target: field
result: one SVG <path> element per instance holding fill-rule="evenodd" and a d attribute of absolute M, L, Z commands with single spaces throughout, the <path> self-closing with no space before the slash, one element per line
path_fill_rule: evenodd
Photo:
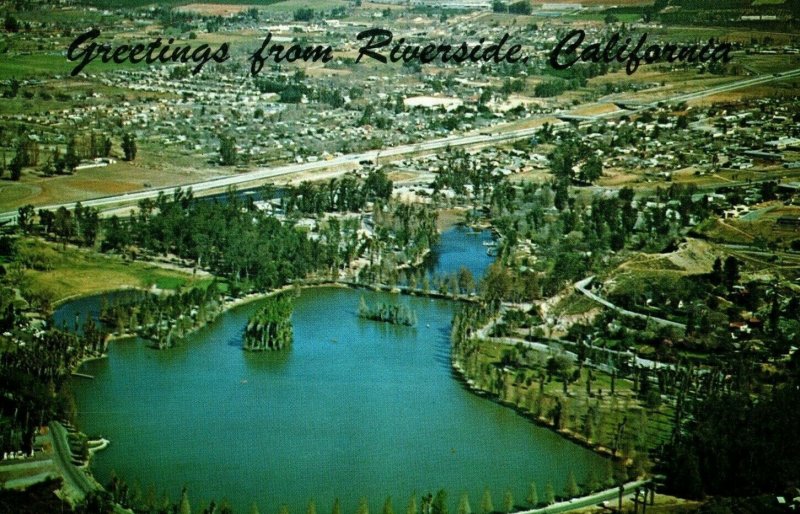
<path fill-rule="evenodd" d="M 570 20 L 589 21 L 593 21 L 601 23 L 604 23 L 607 15 L 602 13 L 580 13 L 569 17 Z M 613 15 L 619 22 L 626 23 L 633 23 L 638 21 L 643 17 L 639 14 L 622 13 L 618 13 Z"/>
<path fill-rule="evenodd" d="M 782 226 L 777 223 L 778 218 L 783 217 L 800 218 L 800 207 L 794 206 L 784 206 L 779 202 L 774 202 L 735 219 L 724 219 L 710 221 L 699 227 L 699 231 L 712 240 L 731 244 L 763 246 L 765 250 L 769 249 L 773 251 L 783 248 L 788 249 L 791 241 L 800 239 L 800 229 L 793 227 Z"/>
<path fill-rule="evenodd" d="M 189 157 L 185 166 L 171 158 L 166 158 L 162 152 L 160 159 L 147 155 L 147 151 L 140 150 L 142 157 L 137 156 L 137 161 L 132 163 L 121 161 L 105 167 L 77 170 L 74 174 L 51 177 L 45 177 L 34 171 L 26 171 L 19 183 L 0 179 L 0 211 L 12 210 L 27 204 L 36 206 L 65 203 L 158 187 L 177 186 L 233 173 L 233 168 L 203 167 L 200 160 L 195 160 L 196 166 L 191 168 Z M 170 162 L 169 166 L 163 163 Z"/>
<path fill-rule="evenodd" d="M 653 0 L 560 0 L 556 2 L 541 0 L 533 0 L 533 6 L 550 3 L 579 4 L 583 6 L 590 6 L 594 7 L 599 6 L 625 6 L 648 5 L 653 5 Z"/>
<path fill-rule="evenodd" d="M 571 110 L 567 114 L 581 116 L 592 116 L 620 111 L 620 109 L 613 104 L 609 103 L 599 103 L 595 104 L 586 104 Z"/>
<path fill-rule="evenodd" d="M 234 15 L 247 10 L 253 6 L 247 5 L 241 5 L 214 3 L 193 3 L 180 6 L 176 10 L 180 12 L 190 12 L 208 16 L 222 16 L 224 17 Z"/>
<path fill-rule="evenodd" d="M 270 5 L 269 10 L 276 12 L 293 12 L 298 9 L 305 8 L 309 8 L 318 11 L 324 11 L 333 9 L 339 7 L 344 7 L 348 5 L 348 2 L 341 0 L 286 0 Z"/>
<path fill-rule="evenodd" d="M 20 257 L 26 262 L 39 269 L 26 269 L 23 273 L 23 281 L 32 298 L 48 301 L 52 305 L 68 298 L 124 288 L 150 288 L 154 286 L 161 289 L 173 289 L 191 283 L 198 283 L 208 279 L 198 279 L 189 274 L 173 269 L 143 263 L 126 261 L 118 257 L 106 256 L 68 246 L 65 250 L 59 245 L 31 239 L 19 240 Z"/>

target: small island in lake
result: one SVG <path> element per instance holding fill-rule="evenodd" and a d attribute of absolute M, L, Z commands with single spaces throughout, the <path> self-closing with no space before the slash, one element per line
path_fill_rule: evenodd
<path fill-rule="evenodd" d="M 415 326 L 417 322 L 416 312 L 404 305 L 396 305 L 385 303 L 381 303 L 374 307 L 370 307 L 362 296 L 359 303 L 358 314 L 360 318 L 400 325 Z"/>
<path fill-rule="evenodd" d="M 264 306 L 250 318 L 245 330 L 243 349 L 250 351 L 280 350 L 290 346 L 293 338 L 293 332 L 291 322 L 291 317 L 293 306 L 290 298 L 283 295 L 269 298 Z"/>

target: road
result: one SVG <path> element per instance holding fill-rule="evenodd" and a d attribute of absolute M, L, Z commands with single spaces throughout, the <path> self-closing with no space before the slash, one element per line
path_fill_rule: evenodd
<path fill-rule="evenodd" d="M 576 342 L 567 340 L 541 341 L 530 341 L 517 337 L 496 337 L 489 335 L 500 318 L 494 318 L 476 331 L 475 338 L 515 347 L 520 346 L 549 354 L 555 350 L 551 343 L 556 343 L 561 346 L 558 350 L 571 359 L 577 362 L 578 356 L 577 352 L 564 349 L 563 345 L 577 346 Z M 640 357 L 629 351 L 621 351 L 597 347 L 591 347 L 591 351 L 598 351 L 626 359 L 635 366 L 648 369 L 663 368 L 674 368 L 673 364 L 653 360 Z M 609 374 L 613 371 L 609 365 L 589 359 L 587 364 Z M 588 279 L 584 279 L 585 286 L 593 276 Z"/>
<path fill-rule="evenodd" d="M 185 189 L 191 188 L 195 196 L 202 196 L 203 192 L 222 189 L 243 184 L 262 181 L 288 175 L 336 169 L 353 169 L 360 161 L 393 160 L 424 152 L 440 150 L 450 147 L 469 147 L 515 141 L 534 135 L 541 127 L 530 127 L 501 133 L 455 136 L 423 142 L 341 156 L 328 160 L 256 169 L 250 172 L 179 186 Z M 143 199 L 157 197 L 159 193 L 171 194 L 177 186 L 168 187 L 110 196 L 82 201 L 84 207 L 104 207 L 116 204 L 137 202 Z M 10 211 L 0 214 L 0 223 L 16 221 L 17 211 Z M 36 207 L 51 210 L 55 210 L 62 206 L 72 210 L 75 202 Z"/>
<path fill-rule="evenodd" d="M 49 423 L 49 428 L 53 444 L 54 455 L 53 460 L 56 466 L 64 480 L 64 487 L 75 500 L 79 501 L 89 493 L 97 489 L 96 484 L 91 481 L 82 470 L 79 470 L 72 462 L 72 457 L 67 438 L 67 431 L 60 423 L 53 421 Z"/>
<path fill-rule="evenodd" d="M 635 106 L 635 110 L 654 107 L 661 103 L 670 102 L 679 103 L 698 99 L 720 93 L 727 92 L 752 86 L 790 78 L 800 77 L 800 69 L 795 69 L 775 74 L 767 74 L 726 84 L 724 84 L 700 91 L 682 94 L 650 102 L 639 103 L 634 101 L 619 103 Z M 598 116 L 606 117 L 613 113 L 606 113 Z"/>
<path fill-rule="evenodd" d="M 516 514 L 557 514 L 592 506 L 607 501 L 614 503 L 618 497 L 620 488 L 616 487 L 586 496 L 567 501 L 556 503 L 543 508 L 528 510 L 515 513 Z M 624 484 L 623 488 L 625 497 L 638 488 L 650 482 L 650 480 L 641 480 Z"/>
<path fill-rule="evenodd" d="M 672 327 L 685 330 L 687 325 L 676 322 L 656 317 L 635 312 L 624 309 L 597 295 L 586 288 L 591 281 L 596 277 L 590 276 L 574 284 L 576 290 L 577 290 L 589 298 L 615 311 L 630 317 L 634 317 L 647 320 L 649 322 L 653 322 L 660 325 Z"/>
<path fill-rule="evenodd" d="M 726 92 L 751 86 L 764 84 L 772 81 L 798 77 L 800 76 L 800 69 L 796 69 L 780 73 L 756 77 L 735 82 L 730 84 L 720 85 L 705 91 L 683 94 L 669 99 L 670 102 L 681 102 L 693 100 L 721 92 Z M 706 94 L 708 92 L 712 93 Z"/>
<path fill-rule="evenodd" d="M 533 136 L 542 127 L 534 127 L 504 131 L 507 126 L 499 125 L 488 129 L 492 134 L 453 136 L 420 143 L 401 145 L 384 149 L 340 156 L 329 160 L 256 169 L 250 172 L 180 186 L 185 189 L 191 187 L 194 194 L 199 197 L 205 192 L 253 182 L 265 181 L 277 177 L 301 173 L 314 172 L 339 168 L 344 169 L 355 166 L 361 161 L 375 162 L 378 158 L 386 160 L 394 160 L 420 153 L 444 149 L 448 147 L 471 147 L 515 141 Z M 624 116 L 650 108 L 662 102 L 682 102 L 746 87 L 800 76 L 800 68 L 786 72 L 742 80 L 696 92 L 676 96 L 640 106 L 632 110 L 623 109 L 591 116 L 585 121 L 581 122 L 579 126 L 587 126 L 601 119 Z M 167 187 L 104 197 L 83 201 L 81 205 L 95 207 L 104 207 L 116 204 L 136 202 L 143 199 L 157 197 L 159 193 L 172 193 L 176 186 Z M 0 223 L 16 223 L 17 211 L 0 212 Z M 44 209 L 53 210 L 63 206 L 70 209 L 74 207 L 75 201 L 70 203 L 36 206 Z M 556 117 L 550 113 L 530 120 Z"/>

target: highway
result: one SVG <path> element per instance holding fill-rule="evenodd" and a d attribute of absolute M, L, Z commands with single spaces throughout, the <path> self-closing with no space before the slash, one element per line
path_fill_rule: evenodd
<path fill-rule="evenodd" d="M 351 169 L 357 166 L 360 161 L 395 160 L 420 153 L 440 150 L 450 147 L 473 147 L 510 142 L 533 136 L 542 127 L 534 127 L 504 131 L 509 125 L 499 125 L 491 128 L 492 134 L 453 136 L 418 143 L 402 145 L 383 149 L 344 155 L 328 160 L 263 168 L 258 168 L 250 172 L 189 184 L 181 185 L 183 189 L 191 188 L 195 196 L 204 196 L 202 193 L 255 182 L 261 182 L 278 177 L 295 174 L 337 169 Z M 800 76 L 800 68 L 786 72 L 746 79 L 696 92 L 684 94 L 642 105 L 630 110 L 623 109 L 591 116 L 586 120 L 581 122 L 579 126 L 587 126 L 598 120 L 632 114 L 653 107 L 662 102 L 679 102 L 692 100 L 737 89 Z M 100 208 L 118 204 L 138 202 L 143 199 L 157 197 L 159 193 L 171 194 L 177 186 L 166 187 L 103 197 L 82 201 L 82 205 Z M 0 223 L 16 222 L 17 210 L 0 213 Z M 76 202 L 38 206 L 44 209 L 53 210 L 63 206 L 72 210 Z M 559 114 L 545 114 L 531 120 L 557 117 Z"/>
<path fill-rule="evenodd" d="M 688 101 L 708 96 L 707 91 L 713 91 L 713 94 L 735 90 L 755 85 L 759 85 L 778 80 L 783 80 L 789 78 L 800 77 L 800 69 L 796 69 L 780 73 L 760 76 L 728 84 L 717 86 L 706 91 L 694 92 L 676 96 L 669 99 L 670 102 L 681 102 Z"/>
<path fill-rule="evenodd" d="M 418 153 L 439 150 L 449 147 L 478 146 L 513 141 L 534 135 L 541 127 L 533 127 L 499 133 L 449 137 L 435 140 L 340 156 L 327 160 L 256 169 L 250 172 L 179 186 L 185 189 L 191 188 L 195 196 L 202 196 L 203 192 L 222 189 L 247 183 L 263 181 L 277 177 L 301 173 L 316 172 L 338 168 L 353 169 L 362 161 L 374 162 L 378 159 L 395 160 Z M 84 207 L 103 207 L 123 203 L 137 202 L 143 199 L 157 197 L 159 193 L 171 194 L 178 186 L 167 187 L 103 197 L 82 201 Z M 16 221 L 17 211 L 10 211 L 0 214 L 0 223 Z M 76 202 L 38 206 L 37 208 L 52 210 L 62 207 L 72 209 Z"/>

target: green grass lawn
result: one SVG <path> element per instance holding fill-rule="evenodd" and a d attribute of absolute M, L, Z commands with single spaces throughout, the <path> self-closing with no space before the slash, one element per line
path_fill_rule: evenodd
<path fill-rule="evenodd" d="M 581 13 L 574 15 L 565 17 L 565 19 L 571 20 L 590 21 L 604 22 L 607 15 L 603 13 Z M 631 23 L 639 21 L 643 17 L 639 14 L 631 13 L 618 13 L 613 15 L 619 22 L 626 23 Z"/>
<path fill-rule="evenodd" d="M 72 62 L 67 59 L 65 54 L 51 53 L 36 53 L 36 54 L 4 56 L 0 60 L 0 80 L 7 80 L 12 78 L 35 77 L 59 75 L 64 76 L 69 75 L 78 62 Z M 126 61 L 120 64 L 112 62 L 104 63 L 99 59 L 95 59 L 81 71 L 87 74 L 93 74 L 122 69 L 129 69 L 137 66 Z"/>
<path fill-rule="evenodd" d="M 65 250 L 61 245 L 27 237 L 18 241 L 18 251 L 23 261 L 29 263 L 23 274 L 23 290 L 30 292 L 33 297 L 46 299 L 53 304 L 71 297 L 98 293 L 127 287 L 148 288 L 154 285 L 162 289 L 175 289 L 188 285 L 199 285 L 210 281 L 208 277 L 198 278 L 188 273 L 167 269 L 146 263 L 126 261 L 116 256 L 108 256 L 91 251 L 68 246 Z"/>
<path fill-rule="evenodd" d="M 298 9 L 303 8 L 309 8 L 318 11 L 324 11 L 331 10 L 338 7 L 342 7 L 348 5 L 348 2 L 341 0 L 286 0 L 269 5 L 267 11 L 284 12 L 293 12 Z"/>

